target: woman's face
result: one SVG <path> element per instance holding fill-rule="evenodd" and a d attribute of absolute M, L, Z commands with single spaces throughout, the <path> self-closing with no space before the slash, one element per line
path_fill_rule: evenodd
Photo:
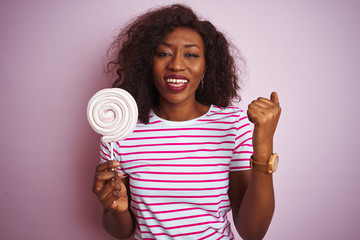
<path fill-rule="evenodd" d="M 199 34 L 193 30 L 185 27 L 177 27 L 175 30 L 166 36 L 162 43 L 159 44 L 155 50 L 153 57 L 153 78 L 155 85 L 159 92 L 160 104 L 168 103 L 172 104 L 191 103 L 195 103 L 195 92 L 199 85 L 205 71 L 206 65 L 205 66 L 204 45 L 203 40 Z"/>

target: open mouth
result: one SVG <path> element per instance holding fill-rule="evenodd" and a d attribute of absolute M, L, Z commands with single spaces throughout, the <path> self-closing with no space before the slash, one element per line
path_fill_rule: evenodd
<path fill-rule="evenodd" d="M 168 78 L 164 80 L 166 81 L 165 82 L 169 85 L 173 87 L 181 87 L 188 83 L 188 80 L 186 79 L 178 79 L 172 78 Z"/>

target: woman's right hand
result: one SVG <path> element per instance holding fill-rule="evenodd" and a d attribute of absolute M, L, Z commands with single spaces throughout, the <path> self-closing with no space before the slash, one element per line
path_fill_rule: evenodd
<path fill-rule="evenodd" d="M 115 169 L 121 165 L 118 161 L 110 161 L 100 164 L 96 168 L 96 172 L 94 177 L 93 186 L 93 191 L 105 208 L 119 213 L 123 213 L 127 211 L 129 204 L 128 199 L 127 190 L 122 179 L 122 174 L 113 169 Z"/>

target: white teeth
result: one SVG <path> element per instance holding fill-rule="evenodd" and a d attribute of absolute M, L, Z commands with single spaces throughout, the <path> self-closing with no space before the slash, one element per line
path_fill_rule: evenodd
<path fill-rule="evenodd" d="M 188 80 L 184 79 L 169 79 L 171 78 L 164 80 L 168 83 L 183 83 L 184 84 L 188 82 Z"/>

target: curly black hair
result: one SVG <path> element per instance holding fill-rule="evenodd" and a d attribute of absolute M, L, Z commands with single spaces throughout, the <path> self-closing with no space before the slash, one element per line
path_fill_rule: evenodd
<path fill-rule="evenodd" d="M 135 99 L 137 103 L 139 111 L 139 120 L 146 124 L 149 122 L 149 113 L 150 109 L 158 104 L 159 99 L 158 92 L 153 83 L 152 74 L 152 61 L 153 53 L 160 42 L 177 27 L 187 27 L 199 33 L 203 40 L 205 48 L 205 57 L 206 69 L 203 88 L 198 88 L 195 95 L 197 101 L 203 104 L 208 105 L 213 104 L 220 107 L 226 107 L 236 100 L 241 101 L 237 91 L 240 90 L 238 73 L 242 73 L 235 63 L 234 56 L 237 56 L 237 50 L 215 26 L 208 21 L 202 21 L 198 17 L 189 7 L 182 5 L 173 5 L 152 10 L 138 17 L 125 27 L 117 37 L 110 48 L 114 55 L 114 59 L 108 63 L 108 70 L 116 70 L 117 78 L 111 87 L 118 87 L 127 90 Z M 239 60 L 244 61 L 240 56 Z"/>

